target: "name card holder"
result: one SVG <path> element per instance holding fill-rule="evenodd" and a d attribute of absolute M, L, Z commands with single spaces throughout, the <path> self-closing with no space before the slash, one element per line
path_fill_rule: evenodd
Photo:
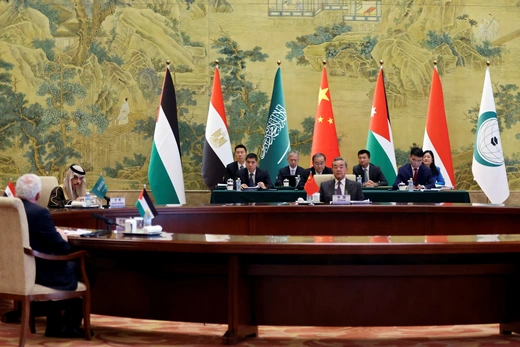
<path fill-rule="evenodd" d="M 110 199 L 110 208 L 124 208 L 125 206 L 125 198 L 123 197 L 115 197 Z"/>

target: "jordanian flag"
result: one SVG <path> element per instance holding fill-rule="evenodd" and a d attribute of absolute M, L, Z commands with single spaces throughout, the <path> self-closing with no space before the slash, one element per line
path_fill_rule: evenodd
<path fill-rule="evenodd" d="M 261 167 L 269 172 L 270 177 L 276 177 L 280 168 L 287 166 L 287 162 L 284 160 L 290 150 L 290 146 L 289 133 L 282 81 L 282 76 L 280 67 L 278 67 L 275 77 L 272 95 L 262 148 L 260 157 L 261 159 Z"/>
<path fill-rule="evenodd" d="M 504 202 L 509 196 L 509 189 L 499 128 L 490 75 L 489 65 L 486 70 L 483 92 L 481 101 L 474 148 L 474 153 L 472 165 L 472 171 L 475 179 L 491 203 L 500 204 Z"/>
<path fill-rule="evenodd" d="M 366 149 L 371 153 L 371 163 L 380 167 L 389 184 L 395 181 L 397 173 L 395 153 L 393 142 L 390 118 L 388 110 L 384 80 L 384 75 L 382 65 L 377 80 L 376 86 L 371 114 L 370 127 L 368 133 Z"/>
<path fill-rule="evenodd" d="M 168 66 L 167 65 L 162 91 L 160 104 L 156 123 L 148 173 L 148 177 L 152 191 L 154 195 L 156 203 L 161 204 L 186 204 L 181 158 L 180 143 L 177 114 L 175 90 Z"/>
<path fill-rule="evenodd" d="M 441 173 L 445 180 L 445 186 L 455 187 L 455 180 L 452 161 L 450 142 L 444 104 L 442 85 L 438 73 L 436 65 L 433 70 L 432 83 L 425 131 L 422 150 L 430 150 L 434 153 L 436 166 L 440 168 Z"/>
<path fill-rule="evenodd" d="M 142 192 L 141 192 L 137 201 L 136 202 L 136 206 L 141 216 L 144 217 L 147 212 L 150 212 L 153 216 L 152 218 L 156 217 L 158 214 L 145 188 L 143 188 Z"/>
<path fill-rule="evenodd" d="M 222 94 L 218 66 L 215 69 L 212 93 L 209 108 L 205 136 L 205 140 L 203 149 L 202 166 L 202 176 L 207 187 L 211 190 L 215 188 L 217 184 L 222 182 L 225 172 L 227 164 L 233 162 L 233 157 L 227 124 L 226 116 Z"/>

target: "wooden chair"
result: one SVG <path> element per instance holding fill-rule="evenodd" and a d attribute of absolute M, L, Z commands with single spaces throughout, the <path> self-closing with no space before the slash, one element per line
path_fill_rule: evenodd
<path fill-rule="evenodd" d="M 58 186 L 58 181 L 56 177 L 52 176 L 39 176 L 42 182 L 42 190 L 40 193 L 40 198 L 38 202 L 39 205 L 43 207 L 47 207 L 52 190 L 57 186 Z"/>
<path fill-rule="evenodd" d="M 85 259 L 86 251 L 82 251 L 60 256 L 44 254 L 30 249 L 28 225 L 23 203 L 20 199 L 0 197 L 0 255 L 0 298 L 18 301 L 21 303 L 21 327 L 19 343 L 20 347 L 24 346 L 30 323 L 30 305 L 32 301 L 49 301 L 64 300 L 79 297 L 83 298 L 83 312 L 85 339 L 91 340 L 90 317 L 90 288 L 85 269 Z M 78 282 L 78 288 L 74 291 L 55 290 L 35 283 L 36 272 L 35 257 L 49 260 L 64 261 L 75 259 L 79 259 L 83 282 Z M 34 332 L 34 326 L 31 324 L 31 332 Z"/>

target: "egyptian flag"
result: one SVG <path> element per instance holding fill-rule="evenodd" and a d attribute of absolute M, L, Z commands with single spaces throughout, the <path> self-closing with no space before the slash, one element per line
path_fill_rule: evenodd
<path fill-rule="evenodd" d="M 181 157 L 180 142 L 177 114 L 176 96 L 173 83 L 168 64 L 166 71 L 162 89 L 161 98 L 155 129 L 148 171 L 148 177 L 152 191 L 154 195 L 156 203 L 161 204 L 186 204 Z"/>
<path fill-rule="evenodd" d="M 311 153 L 311 157 L 317 153 L 323 153 L 327 159 L 326 165 L 332 168 L 332 163 L 335 158 L 340 156 L 339 146 L 333 112 L 332 105 L 326 70 L 326 66 L 324 66 L 322 73 L 322 78 L 320 87 L 318 103 L 313 136 Z"/>
<path fill-rule="evenodd" d="M 220 81 L 218 66 L 215 69 L 212 93 L 209 107 L 202 158 L 202 176 L 207 187 L 212 190 L 216 187 L 217 183 L 221 183 L 226 169 L 226 165 L 233 162 L 233 157 L 228 130 L 226 117 Z"/>
<path fill-rule="evenodd" d="M 445 186 L 451 187 L 455 187 L 455 182 L 449 136 L 443 97 L 443 91 L 436 65 L 433 70 L 431 90 L 423 144 L 423 150 L 430 150 L 434 153 L 436 166 L 440 168 L 441 173 L 445 180 Z"/>
<path fill-rule="evenodd" d="M 384 81 L 384 76 L 383 67 L 381 66 L 376 85 L 371 113 L 370 123 L 367 140 L 366 148 L 371 154 L 371 163 L 379 166 L 388 182 L 394 182 L 397 174 L 396 160 L 389 113 L 387 103 Z"/>
<path fill-rule="evenodd" d="M 4 192 L 4 196 L 9 197 L 16 197 L 16 193 L 15 186 L 12 181 L 12 179 L 11 178 Z"/>

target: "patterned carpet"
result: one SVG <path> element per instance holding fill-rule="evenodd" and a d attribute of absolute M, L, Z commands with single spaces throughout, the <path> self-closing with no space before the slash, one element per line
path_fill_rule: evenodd
<path fill-rule="evenodd" d="M 498 325 L 487 325 L 412 327 L 366 327 L 362 328 L 344 327 L 340 328 L 306 327 L 282 327 L 260 326 L 259 331 L 259 338 L 245 340 L 237 346 L 266 347 L 274 346 L 281 347 L 305 346 L 310 347 L 349 347 L 364 346 L 405 347 L 423 346 L 428 347 L 461 347 L 520 346 L 520 335 L 502 336 L 498 334 Z M 221 337 L 226 329 L 226 325 L 167 322 L 92 315 L 92 323 L 95 335 L 92 341 L 80 339 L 61 339 L 44 337 L 45 319 L 41 318 L 36 319 L 37 334 L 28 336 L 26 346 L 64 347 L 133 346 L 145 347 L 173 346 L 202 347 L 221 346 Z M 19 324 L 0 324 L 0 346 L 18 346 Z M 11 308 L 9 303 L 0 301 L 0 314 Z"/>

